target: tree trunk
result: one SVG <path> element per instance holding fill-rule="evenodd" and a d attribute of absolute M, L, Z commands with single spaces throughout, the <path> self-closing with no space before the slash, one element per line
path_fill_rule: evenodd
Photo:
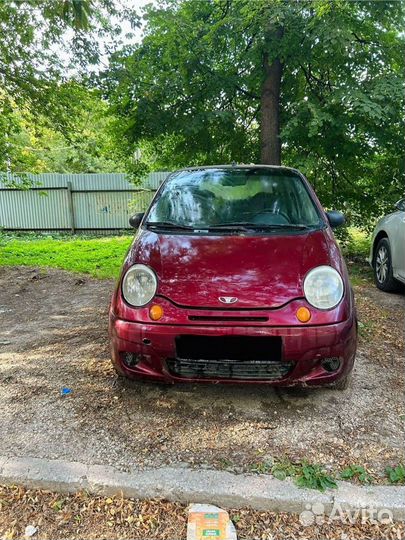
<path fill-rule="evenodd" d="M 283 65 L 278 57 L 269 65 L 269 54 L 265 53 L 263 59 L 263 66 L 265 74 L 261 95 L 261 163 L 266 164 L 277 165 L 281 165 L 281 148 L 279 115 L 281 79 Z M 282 28 L 275 33 L 275 38 L 280 39 L 282 35 Z"/>

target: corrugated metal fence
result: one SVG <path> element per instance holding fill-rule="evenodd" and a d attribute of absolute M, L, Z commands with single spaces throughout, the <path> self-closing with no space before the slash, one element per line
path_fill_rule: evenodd
<path fill-rule="evenodd" d="M 156 190 L 169 173 L 165 172 L 155 172 L 148 175 L 139 187 L 127 181 L 125 174 L 58 174 L 54 173 L 34 175 L 27 174 L 26 177 L 33 182 L 32 187 L 25 189 L 7 187 L 10 180 L 19 181 L 18 175 L 8 176 L 8 182 L 0 182 L 0 227 L 9 230 L 38 230 L 55 231 L 59 230 L 80 231 L 103 231 L 125 229 L 129 228 L 128 221 L 129 216 L 138 211 L 144 211 L 149 204 Z"/>

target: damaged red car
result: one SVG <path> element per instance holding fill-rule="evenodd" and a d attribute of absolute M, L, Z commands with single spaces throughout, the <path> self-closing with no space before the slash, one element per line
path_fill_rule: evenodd
<path fill-rule="evenodd" d="M 130 221 L 137 231 L 124 263 L 110 306 L 110 335 L 113 365 L 119 374 L 132 378 L 164 382 L 261 383 L 283 386 L 304 385 L 331 385 L 342 389 L 347 386 L 355 357 L 357 338 L 357 325 L 354 299 L 345 264 L 331 229 L 344 223 L 344 216 L 338 212 L 325 212 L 308 182 L 298 170 L 284 167 L 250 165 L 201 167 L 180 170 L 169 175 L 156 194 L 147 212 L 133 216 Z"/>

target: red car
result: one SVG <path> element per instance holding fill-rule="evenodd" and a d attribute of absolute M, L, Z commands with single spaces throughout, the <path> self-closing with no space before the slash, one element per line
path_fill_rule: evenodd
<path fill-rule="evenodd" d="M 151 379 L 162 382 L 261 383 L 284 386 L 301 385 L 331 385 L 345 389 L 354 362 L 357 339 L 357 325 L 353 294 L 345 264 L 331 229 L 344 223 L 344 216 L 338 212 L 325 213 L 309 183 L 299 171 L 291 168 L 259 165 L 239 166 L 191 167 L 172 173 L 161 186 L 146 213 L 133 216 L 129 222 L 138 230 L 126 258 L 110 307 L 110 333 L 113 364 L 119 374 L 135 379 Z"/>

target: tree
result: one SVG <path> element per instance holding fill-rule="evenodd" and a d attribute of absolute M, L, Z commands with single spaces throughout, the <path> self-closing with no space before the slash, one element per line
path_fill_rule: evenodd
<path fill-rule="evenodd" d="M 164 159 L 169 166 L 235 161 L 279 164 L 283 152 L 283 163 L 302 168 L 316 186 L 325 206 L 349 204 L 354 219 L 360 221 L 380 213 L 402 189 L 403 167 L 402 139 L 404 133 L 403 108 L 404 36 L 401 32 L 404 16 L 404 3 L 395 1 L 355 2 L 344 0 L 290 0 L 209 0 L 171 0 L 158 7 L 150 6 L 146 14 L 147 25 L 144 39 L 139 46 L 128 47 L 112 56 L 111 67 L 104 75 L 106 88 L 115 110 L 121 116 L 120 135 L 133 147 L 145 144 L 160 147 L 158 162 Z"/>
<path fill-rule="evenodd" d="M 29 108 L 19 107 L 11 100 L 12 110 L 8 117 L 7 153 L 0 154 L 0 171 L 40 173 L 46 172 L 73 173 L 86 172 L 122 172 L 125 162 L 115 144 L 115 140 L 112 135 L 112 124 L 115 120 L 108 111 L 108 104 L 100 98 L 99 90 L 89 89 L 74 81 L 70 81 L 57 87 L 52 98 L 64 105 L 60 107 L 57 122 L 50 123 L 44 115 L 32 113 Z"/>
<path fill-rule="evenodd" d="M 84 96 L 85 102 L 89 94 L 85 88 L 80 95 L 79 84 L 68 85 L 66 81 L 73 78 L 88 86 L 91 69 L 97 70 L 103 57 L 122 45 L 120 21 L 124 17 L 135 27 L 138 23 L 138 18 L 133 8 L 124 8 L 115 0 L 0 0 L 0 171 L 7 169 L 11 163 L 17 168 L 30 165 L 37 169 L 40 149 L 32 149 L 32 156 L 19 151 L 39 124 L 48 130 L 48 134 L 55 134 L 67 121 L 66 111 L 72 112 L 73 101 Z M 95 155 L 84 150 L 83 146 L 82 158 L 76 162 L 83 166 Z M 58 137 L 72 147 L 71 141 L 65 139 L 73 134 L 72 130 L 66 129 Z M 72 155 L 77 156 L 78 149 L 77 142 Z M 31 119 L 32 127 L 27 124 L 27 118 Z M 78 101 L 76 105 L 79 110 L 82 104 Z M 83 160 L 88 155 L 89 160 Z"/>
<path fill-rule="evenodd" d="M 49 97 L 52 93 L 55 82 L 65 78 L 69 72 L 74 75 L 87 74 L 88 65 L 97 65 L 100 60 L 100 55 L 105 52 L 111 53 L 114 46 L 120 47 L 120 19 L 126 17 L 134 27 L 138 24 L 137 14 L 131 9 L 123 9 L 113 0 L 61 0 L 56 2 L 52 0 L 1 0 L 0 8 L 0 88 L 17 102 L 24 101 L 26 106 L 28 101 L 42 108 L 47 107 Z"/>

